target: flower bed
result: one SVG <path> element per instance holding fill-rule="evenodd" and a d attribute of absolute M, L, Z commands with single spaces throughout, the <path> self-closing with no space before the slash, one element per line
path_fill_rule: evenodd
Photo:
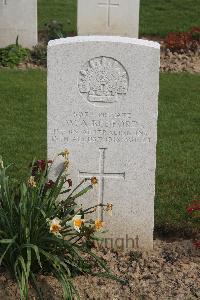
<path fill-rule="evenodd" d="M 67 172 L 69 163 L 69 153 L 66 149 L 58 155 L 62 157 L 61 169 L 57 178 L 51 179 L 51 169 L 54 161 L 49 161 L 39 160 L 31 164 L 30 173 L 26 182 L 21 182 L 13 183 L 7 174 L 8 167 L 4 167 L 4 164 L 0 156 L 0 264 L 18 284 L 21 300 L 29 299 L 29 285 L 31 282 L 36 291 L 39 298 L 42 299 L 41 293 L 37 280 L 37 274 L 42 273 L 52 273 L 58 280 L 62 287 L 64 299 L 69 300 L 78 297 L 78 293 L 72 281 L 73 276 L 80 274 L 89 274 L 108 277 L 115 278 L 102 260 L 92 251 L 95 241 L 98 240 L 98 232 L 102 231 L 104 225 L 101 219 L 85 219 L 84 216 L 94 212 L 98 205 L 84 209 L 75 201 L 91 190 L 98 182 L 95 177 L 83 179 L 76 187 L 73 187 L 72 181 Z M 112 204 L 104 205 L 100 206 L 109 213 L 112 208 Z M 85 259 L 86 255 L 89 259 Z"/>

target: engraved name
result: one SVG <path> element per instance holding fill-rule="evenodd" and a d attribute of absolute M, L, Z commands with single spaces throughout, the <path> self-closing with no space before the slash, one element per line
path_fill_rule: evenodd
<path fill-rule="evenodd" d="M 80 142 L 93 143 L 97 142 L 114 143 L 125 143 L 123 142 L 132 143 L 148 143 L 152 140 L 144 126 L 134 119 L 131 113 L 127 112 L 117 113 L 100 113 L 78 112 L 74 112 L 72 117 L 65 120 L 64 125 L 65 128 L 59 129 L 55 128 L 52 133 L 52 141 L 69 142 Z"/>

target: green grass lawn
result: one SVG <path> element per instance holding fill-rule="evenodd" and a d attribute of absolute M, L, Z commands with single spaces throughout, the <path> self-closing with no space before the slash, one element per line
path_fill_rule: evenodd
<path fill-rule="evenodd" d="M 190 222 L 185 219 L 185 208 L 188 202 L 195 197 L 200 197 L 200 162 L 199 158 L 200 148 L 200 87 L 199 83 L 200 79 L 200 75 L 196 75 L 184 74 L 180 75 L 172 74 L 161 74 L 160 86 L 159 109 L 157 161 L 155 218 L 157 227 L 173 229 L 190 227 Z M 3 157 L 6 163 L 16 163 L 12 174 L 17 178 L 24 177 L 27 171 L 27 167 L 34 157 L 39 158 L 45 158 L 46 152 L 46 72 L 38 70 L 21 71 L 19 70 L 0 70 L 0 101 L 1 105 L 0 114 L 0 153 Z"/>
<path fill-rule="evenodd" d="M 188 228 L 189 223 L 185 222 L 185 207 L 187 203 L 195 198 L 200 199 L 200 158 L 199 160 L 200 149 L 200 75 L 180 74 L 165 74 L 161 74 L 160 86 L 159 109 L 158 135 L 157 158 L 156 189 L 156 204 L 155 208 L 156 222 L 157 226 L 173 228 L 182 227 Z"/>
<path fill-rule="evenodd" d="M 63 24 L 64 28 L 67 33 L 76 31 L 77 17 L 77 5 L 76 0 L 38 0 L 38 16 L 39 30 L 45 28 L 45 24 L 49 23 L 50 21 L 55 20 Z"/>
<path fill-rule="evenodd" d="M 156 35 L 164 37 L 168 33 L 172 31 L 185 31 L 189 30 L 193 26 L 200 26 L 200 19 L 199 15 L 200 9 L 200 0 L 141 0 L 140 19 L 140 35 Z M 43 29 L 45 24 L 52 20 L 56 20 L 63 23 L 66 32 L 72 32 L 76 31 L 76 14 L 77 8 L 76 0 L 38 0 L 38 9 L 39 29 Z"/>
<path fill-rule="evenodd" d="M 27 170 L 27 167 L 34 157 L 39 158 L 45 156 L 46 150 L 46 72 L 36 71 L 2 70 L 0 72 L 0 101 L 1 105 L 0 114 L 0 154 L 8 164 L 15 162 L 14 175 L 21 177 L 25 175 Z"/>
<path fill-rule="evenodd" d="M 200 26 L 200 0 L 141 0 L 140 23 L 140 35 L 156 35 L 164 37 L 170 32 L 185 31 L 189 30 L 193 26 Z"/>

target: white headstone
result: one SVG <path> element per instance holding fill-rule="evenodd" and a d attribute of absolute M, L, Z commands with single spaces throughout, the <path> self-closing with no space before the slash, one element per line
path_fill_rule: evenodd
<path fill-rule="evenodd" d="M 37 0 L 0 0 L 0 48 L 2 48 L 15 43 L 17 37 L 18 35 L 19 43 L 24 47 L 30 48 L 37 44 Z"/>
<path fill-rule="evenodd" d="M 77 37 L 50 41 L 48 48 L 48 158 L 52 157 L 66 148 L 70 150 L 70 160 L 72 165 L 70 172 L 75 184 L 83 178 L 89 178 L 95 175 L 99 180 L 99 184 L 94 190 L 86 195 L 82 201 L 83 205 L 90 206 L 103 203 L 113 203 L 113 216 L 109 217 L 100 207 L 96 217 L 104 220 L 109 231 L 106 238 L 112 238 L 112 245 L 116 248 L 121 242 L 123 247 L 129 247 L 152 248 L 153 242 L 156 153 L 159 76 L 159 43 L 129 38 L 92 36 L 90 37 Z"/>
<path fill-rule="evenodd" d="M 139 12 L 140 0 L 78 0 L 78 35 L 112 35 L 134 37 L 138 38 L 139 22 Z"/>

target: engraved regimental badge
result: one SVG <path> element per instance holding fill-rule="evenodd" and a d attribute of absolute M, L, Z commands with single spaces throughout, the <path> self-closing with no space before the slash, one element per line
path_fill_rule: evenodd
<path fill-rule="evenodd" d="M 79 74 L 78 86 L 80 92 L 90 103 L 106 105 L 107 104 L 116 102 L 122 99 L 127 94 L 129 81 L 127 72 L 121 63 L 114 59 L 109 57 L 97 57 L 88 61 L 83 67 Z"/>

